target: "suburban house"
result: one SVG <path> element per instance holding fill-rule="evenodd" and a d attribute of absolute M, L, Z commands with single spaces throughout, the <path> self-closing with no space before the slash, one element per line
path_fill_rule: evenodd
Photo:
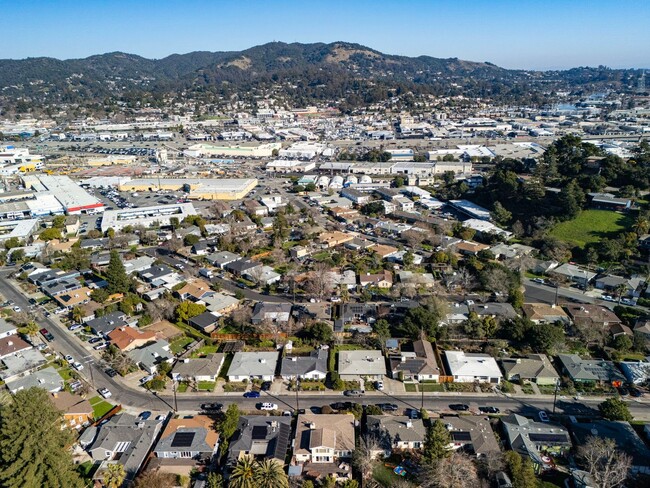
<path fill-rule="evenodd" d="M 381 350 L 357 350 L 347 351 L 341 350 L 338 354 L 338 372 L 342 380 L 347 381 L 353 381 L 362 379 L 373 380 L 381 380 L 385 376 L 387 372 L 385 360 Z"/>
<path fill-rule="evenodd" d="M 55 300 L 60 307 L 70 311 L 75 307 L 89 302 L 91 300 L 90 296 L 93 290 L 87 287 L 80 287 L 80 288 L 54 296 Z"/>
<path fill-rule="evenodd" d="M 240 382 L 244 380 L 260 379 L 264 381 L 272 381 L 274 377 L 278 359 L 278 352 L 236 352 L 233 358 L 228 373 L 228 381 Z"/>
<path fill-rule="evenodd" d="M 117 328 L 110 332 L 107 336 L 112 345 L 114 345 L 119 349 L 124 352 L 143 346 L 156 339 L 156 334 L 152 332 L 139 330 L 132 327 L 125 326 Z"/>
<path fill-rule="evenodd" d="M 206 333 L 209 333 L 215 330 L 219 324 L 220 316 L 210 311 L 206 311 L 189 319 L 189 325 Z"/>
<path fill-rule="evenodd" d="M 203 381 L 216 381 L 220 370 L 223 365 L 225 358 L 225 354 L 221 353 L 211 353 L 202 358 L 190 358 L 182 359 L 176 362 L 171 373 L 172 378 L 176 381 L 184 381 L 197 383 Z"/>
<path fill-rule="evenodd" d="M 327 373 L 327 364 L 329 349 L 320 348 L 313 351 L 307 356 L 286 356 L 282 358 L 281 365 L 280 374 L 283 379 L 289 380 L 298 378 L 312 380 L 325 380 Z"/>
<path fill-rule="evenodd" d="M 292 307 L 291 303 L 259 302 L 254 305 L 251 320 L 253 324 L 257 325 L 265 321 L 268 321 L 276 323 L 287 323 L 290 317 Z"/>
<path fill-rule="evenodd" d="M 563 324 L 567 324 L 571 322 L 568 316 L 561 307 L 555 305 L 542 303 L 524 303 L 522 309 L 525 316 L 531 321 L 537 324 L 544 323 L 553 323 L 560 322 Z"/>
<path fill-rule="evenodd" d="M 460 324 L 469 319 L 469 307 L 465 304 L 456 302 L 452 304 L 449 311 L 443 321 L 444 324 Z"/>
<path fill-rule="evenodd" d="M 216 293 L 203 299 L 208 311 L 219 316 L 224 315 L 234 310 L 239 307 L 240 301 L 236 298 L 232 296 L 221 293 Z"/>
<path fill-rule="evenodd" d="M 572 445 L 569 433 L 562 425 L 548 422 L 537 422 L 516 414 L 512 414 L 501 418 L 504 431 L 508 444 L 512 450 L 530 458 L 537 471 L 549 468 L 551 461 L 545 459 L 545 455 L 562 455 L 571 449 Z"/>
<path fill-rule="evenodd" d="M 510 303 L 503 302 L 489 302 L 485 303 L 469 305 L 470 312 L 476 313 L 479 318 L 491 317 L 496 319 L 499 321 L 514 319 L 518 316 L 516 311 Z"/>
<path fill-rule="evenodd" d="M 160 286 L 172 280 L 172 276 L 177 274 L 174 270 L 168 266 L 163 264 L 164 265 L 154 265 L 139 272 L 138 273 L 138 277 L 145 282 L 150 284 L 153 286 Z"/>
<path fill-rule="evenodd" d="M 397 416 L 367 415 L 367 428 L 369 433 L 379 440 L 379 446 L 382 451 L 372 452 L 373 455 L 382 455 L 387 458 L 392 454 L 393 450 L 408 450 L 419 449 L 423 446 L 427 430 L 423 423 L 422 419 L 411 419 L 405 416 Z"/>
<path fill-rule="evenodd" d="M 5 336 L 0 339 L 0 359 L 15 355 L 28 350 L 33 347 L 19 336 L 16 334 L 14 335 Z"/>
<path fill-rule="evenodd" d="M 169 420 L 153 450 L 156 459 L 151 459 L 149 469 L 157 468 L 165 472 L 171 472 L 188 476 L 191 470 L 196 468 L 200 463 L 209 462 L 217 451 L 219 444 L 219 434 L 214 428 L 214 420 L 206 415 L 196 415 L 194 416 L 183 416 Z"/>
<path fill-rule="evenodd" d="M 385 259 L 390 256 L 398 252 L 400 250 L 395 247 L 383 244 L 379 244 L 372 247 L 372 252 L 378 255 L 381 259 Z"/>
<path fill-rule="evenodd" d="M 500 447 L 489 421 L 485 417 L 477 416 L 448 416 L 443 419 L 451 438 L 451 443 L 448 448 L 455 450 L 459 449 L 472 454 L 478 457 L 500 452 Z"/>
<path fill-rule="evenodd" d="M 413 351 L 403 351 L 389 356 L 390 369 L 392 378 L 404 381 L 439 381 L 440 370 L 432 344 L 428 341 L 424 340 L 413 341 Z"/>
<path fill-rule="evenodd" d="M 243 259 L 240 255 L 233 253 L 225 251 L 219 251 L 221 252 L 214 253 L 207 256 L 207 261 L 214 266 L 221 269 L 225 269 L 225 265 L 226 266 L 236 261 Z"/>
<path fill-rule="evenodd" d="M 533 382 L 539 385 L 556 385 L 560 378 L 548 357 L 543 354 L 531 354 L 523 358 L 505 358 L 500 361 L 507 381 Z"/>
<path fill-rule="evenodd" d="M 68 428 L 79 429 L 93 421 L 94 413 L 93 408 L 88 400 L 77 395 L 65 391 L 61 391 L 52 394 L 50 398 L 55 407 L 63 414 L 63 426 Z"/>
<path fill-rule="evenodd" d="M 282 276 L 279 273 L 275 272 L 273 268 L 269 266 L 258 266 L 248 271 L 244 272 L 242 276 L 246 279 L 253 282 L 263 286 L 267 286 L 279 282 Z"/>
<path fill-rule="evenodd" d="M 137 319 L 131 317 L 124 313 L 119 311 L 115 311 L 100 317 L 95 318 L 86 322 L 86 326 L 88 326 L 94 334 L 99 335 L 106 336 L 115 329 L 129 326 L 134 327 L 137 323 Z"/>
<path fill-rule="evenodd" d="M 449 374 L 453 376 L 454 382 L 473 383 L 473 382 L 490 383 L 499 384 L 503 377 L 495 359 L 489 355 L 480 353 L 465 353 L 464 351 L 452 350 L 447 350 L 445 353 Z"/>
<path fill-rule="evenodd" d="M 0 369 L 0 380 L 7 383 L 33 372 L 44 366 L 48 361 L 41 352 L 34 348 L 30 348 L 15 354 L 6 356 L 0 359 L 1 366 Z"/>
<path fill-rule="evenodd" d="M 570 377 L 574 383 L 597 383 L 614 384 L 624 382 L 625 378 L 612 361 L 608 361 L 600 359 L 582 359 L 578 354 L 559 354 L 557 357 L 562 368 L 562 372 Z"/>
<path fill-rule="evenodd" d="M 385 269 L 382 273 L 376 274 L 363 274 L 359 275 L 359 284 L 363 287 L 374 287 L 382 289 L 388 289 L 392 287 L 393 283 L 393 277 L 391 272 Z"/>
<path fill-rule="evenodd" d="M 645 281 L 643 277 L 637 276 L 629 278 L 613 275 L 606 275 L 595 279 L 594 283 L 594 287 L 616 295 L 620 292 L 622 297 L 639 297 Z"/>
<path fill-rule="evenodd" d="M 238 428 L 229 445 L 227 465 L 233 467 L 242 456 L 253 456 L 256 460 L 271 459 L 276 460 L 284 465 L 285 459 L 290 445 L 292 417 L 283 416 L 273 416 L 273 417 L 255 415 L 251 416 L 240 416 Z"/>
<path fill-rule="evenodd" d="M 143 347 L 129 351 L 128 355 L 133 361 L 137 365 L 142 369 L 150 374 L 155 374 L 159 364 L 164 362 L 171 363 L 174 361 L 174 355 L 170 350 L 169 342 L 163 339 L 160 339 Z"/>
<path fill-rule="evenodd" d="M 319 242 L 323 244 L 324 247 L 331 248 L 345 243 L 354 239 L 354 236 L 350 234 L 338 231 L 334 231 L 332 232 L 326 232 L 321 234 L 318 238 Z"/>
<path fill-rule="evenodd" d="M 175 292 L 182 300 L 190 300 L 194 302 L 198 302 L 216 293 L 210 288 L 210 284 L 199 278 L 194 279 L 188 280 L 184 286 Z"/>
<path fill-rule="evenodd" d="M 0 318 L 0 339 L 11 336 L 15 334 L 17 334 L 17 326 L 8 322 L 3 318 Z"/>
<path fill-rule="evenodd" d="M 603 306 L 588 304 L 583 304 L 568 303 L 564 307 L 574 324 L 579 327 L 588 328 L 595 327 L 602 330 L 607 329 L 613 325 L 621 323 L 620 319 L 611 311 Z"/>
<path fill-rule="evenodd" d="M 125 481 L 132 481 L 138 473 L 147 457 L 149 452 L 163 425 L 163 421 L 151 419 L 143 420 L 127 413 L 119 413 L 108 420 L 105 424 L 96 427 L 92 426 L 87 429 L 80 438 L 81 445 L 86 447 L 93 461 L 101 463 L 95 474 L 95 480 L 102 480 L 107 464 L 117 463 L 122 464 L 126 473 Z"/>
<path fill-rule="evenodd" d="M 64 386 L 64 381 L 57 371 L 54 367 L 49 366 L 43 369 L 35 371 L 26 376 L 9 381 L 6 384 L 7 389 L 13 394 L 21 390 L 26 390 L 32 387 L 36 387 L 41 388 L 51 393 L 55 393 L 61 391 Z"/>
<path fill-rule="evenodd" d="M 569 426 L 577 447 L 585 444 L 590 437 L 594 437 L 608 439 L 613 439 L 616 445 L 616 449 L 626 454 L 631 457 L 631 471 L 636 474 L 650 474 L 650 450 L 634 429 L 628 422 L 620 421 L 594 420 L 588 423 L 574 423 Z"/>
<path fill-rule="evenodd" d="M 406 286 L 414 287 L 433 288 L 435 285 L 435 279 L 432 273 L 420 273 L 402 270 L 397 273 L 399 282 Z"/>
<path fill-rule="evenodd" d="M 254 261 L 241 259 L 230 263 L 224 266 L 224 269 L 229 272 L 238 277 L 243 277 L 244 275 L 254 273 L 256 268 L 262 268 L 262 264 Z"/>
<path fill-rule="evenodd" d="M 310 414 L 299 414 L 297 421 L 292 465 L 301 465 L 303 476 L 315 478 L 330 475 L 339 480 L 352 479 L 352 466 L 346 460 L 351 459 L 355 446 L 355 420 L 352 414 Z"/>

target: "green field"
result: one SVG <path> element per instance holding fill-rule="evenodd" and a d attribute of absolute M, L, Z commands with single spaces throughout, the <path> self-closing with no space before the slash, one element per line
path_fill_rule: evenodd
<path fill-rule="evenodd" d="M 93 414 L 95 419 L 100 419 L 114 407 L 114 406 L 101 397 L 97 396 L 96 397 L 90 398 L 89 401 L 93 409 Z"/>
<path fill-rule="evenodd" d="M 632 218 L 626 215 L 611 211 L 601 210 L 584 210 L 574 219 L 563 222 L 555 226 L 550 233 L 550 235 L 568 243 L 582 248 L 589 243 L 597 242 L 604 238 L 611 238 L 616 237 L 617 233 L 623 230 L 631 228 L 632 222 Z"/>

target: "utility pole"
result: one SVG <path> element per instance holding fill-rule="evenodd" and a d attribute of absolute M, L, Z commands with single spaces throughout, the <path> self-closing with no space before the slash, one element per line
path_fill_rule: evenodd
<path fill-rule="evenodd" d="M 296 413 L 298 412 L 299 408 L 299 394 L 298 394 L 300 387 L 300 378 L 298 375 L 296 378 L 295 392 L 296 390 Z"/>
<path fill-rule="evenodd" d="M 176 387 L 176 381 L 177 380 L 173 379 L 172 384 L 173 388 L 174 404 L 174 410 L 176 414 L 178 412 L 177 397 L 176 392 L 177 394 Z"/>
<path fill-rule="evenodd" d="M 559 385 L 560 381 L 558 378 L 556 381 L 554 393 L 553 410 L 553 414 L 555 414 L 556 410 L 557 392 L 558 394 Z"/>

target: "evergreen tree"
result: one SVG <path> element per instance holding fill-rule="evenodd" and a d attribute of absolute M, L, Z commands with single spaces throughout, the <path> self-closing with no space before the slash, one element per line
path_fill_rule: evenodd
<path fill-rule="evenodd" d="M 106 280 L 108 284 L 107 290 L 110 294 L 117 293 L 124 293 L 128 292 L 131 283 L 129 277 L 126 272 L 124 265 L 120 256 L 116 250 L 112 250 L 110 254 L 110 259 L 106 273 Z"/>
<path fill-rule="evenodd" d="M 432 462 L 449 456 L 450 452 L 447 447 L 451 442 L 451 437 L 443 422 L 439 420 L 435 420 L 427 429 L 424 445 L 424 456 L 427 461 Z"/>
<path fill-rule="evenodd" d="M 120 488 L 124 482 L 126 475 L 126 473 L 123 465 L 119 463 L 110 463 L 106 468 L 103 478 L 104 486 L 107 488 Z"/>
<path fill-rule="evenodd" d="M 0 407 L 0 485 L 4 488 L 82 488 L 83 484 L 74 467 L 67 449 L 72 442 L 72 436 L 68 430 L 61 430 L 62 416 L 50 400 L 46 391 L 39 388 L 32 388 L 17 392 L 12 402 Z"/>
<path fill-rule="evenodd" d="M 629 421 L 633 418 L 626 403 L 619 398 L 615 397 L 608 399 L 598 405 L 601 414 L 605 419 L 613 421 Z"/>
<path fill-rule="evenodd" d="M 529 457 L 524 458 L 519 454 L 513 451 L 509 451 L 505 453 L 505 459 L 512 478 L 513 486 L 516 488 L 537 488 L 539 485 L 535 475 L 534 468 Z"/>

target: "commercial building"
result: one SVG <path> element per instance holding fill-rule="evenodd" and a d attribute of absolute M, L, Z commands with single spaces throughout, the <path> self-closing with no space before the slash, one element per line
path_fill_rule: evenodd
<path fill-rule="evenodd" d="M 104 208 L 104 204 L 95 197 L 82 188 L 70 178 L 66 176 L 52 175 L 41 175 L 37 176 L 29 176 L 23 177 L 23 182 L 26 188 L 31 188 L 39 192 L 48 191 L 60 202 L 66 213 L 70 214 L 91 213 L 103 212 Z"/>
<path fill-rule="evenodd" d="M 453 208 L 470 217 L 481 220 L 489 221 L 492 219 L 490 211 L 470 201 L 466 200 L 450 200 L 449 203 Z"/>
<path fill-rule="evenodd" d="M 161 226 L 169 226 L 172 218 L 177 218 L 179 222 L 189 215 L 196 215 L 196 211 L 194 207 L 191 203 L 182 203 L 180 204 L 172 204 L 147 207 L 112 210 L 104 212 L 102 219 L 101 228 L 102 232 L 106 232 L 110 228 L 117 231 L 127 226 L 141 225 L 147 227 L 155 223 Z"/>
<path fill-rule="evenodd" d="M 266 164 L 266 171 L 271 172 L 281 173 L 302 172 L 306 172 L 315 169 L 316 165 L 314 162 L 306 162 L 298 160 L 274 160 Z"/>
<path fill-rule="evenodd" d="M 24 220 L 16 220 L 0 222 L 0 244 L 7 240 L 15 237 L 20 240 L 24 240 L 28 238 L 38 229 L 39 221 L 38 219 L 28 219 Z"/>
<path fill-rule="evenodd" d="M 202 143 L 193 145 L 183 152 L 185 156 L 199 158 L 220 156 L 238 158 L 267 158 L 272 157 L 274 149 L 278 151 L 283 148 L 281 143 L 275 143 L 257 144 L 245 144 L 229 146 L 220 146 Z"/>
<path fill-rule="evenodd" d="M 180 178 L 139 178 L 120 183 L 119 188 L 122 191 L 133 191 L 137 192 L 165 190 L 172 191 L 182 191 L 187 192 L 187 197 L 191 199 L 214 200 L 234 200 L 243 199 L 259 182 L 255 179 L 228 179 Z"/>

